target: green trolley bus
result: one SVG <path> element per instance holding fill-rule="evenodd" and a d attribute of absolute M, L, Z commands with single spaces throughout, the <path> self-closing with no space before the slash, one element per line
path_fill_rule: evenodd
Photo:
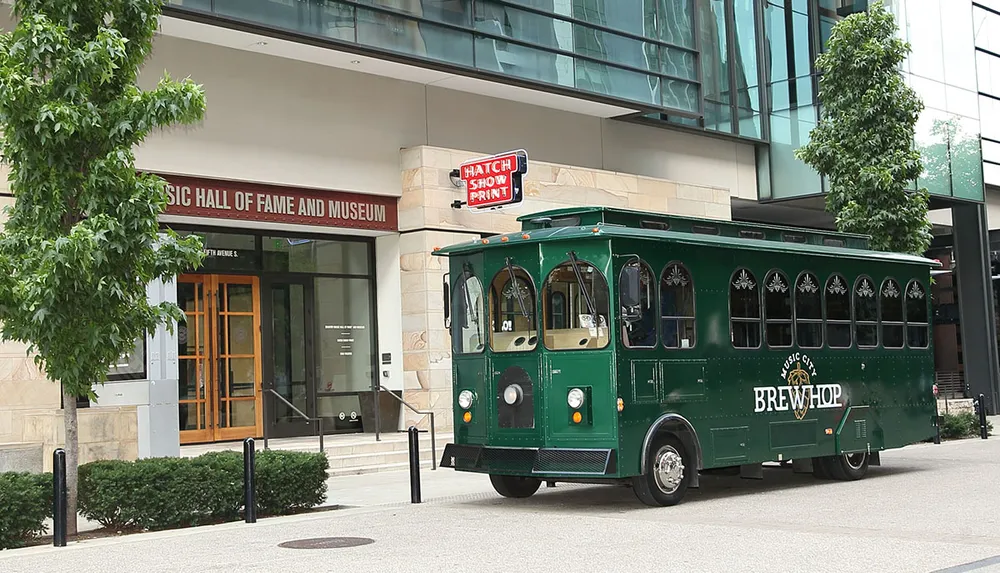
<path fill-rule="evenodd" d="M 445 277 L 445 317 L 452 339 L 455 438 L 444 450 L 440 466 L 488 474 L 499 495 L 527 498 L 545 481 L 628 485 L 648 505 L 674 505 L 699 484 L 699 474 L 715 470 L 760 479 L 765 461 L 792 465 L 793 470 L 835 480 L 861 479 L 882 451 L 922 441 L 935 436 L 936 411 L 930 326 L 929 279 L 936 260 L 869 250 L 866 236 L 637 212 L 622 209 L 585 207 L 541 212 L 521 217 L 521 231 L 437 249 L 434 254 L 449 257 L 450 271 Z"/>

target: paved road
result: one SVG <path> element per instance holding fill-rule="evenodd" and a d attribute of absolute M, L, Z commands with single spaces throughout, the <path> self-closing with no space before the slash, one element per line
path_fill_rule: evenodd
<path fill-rule="evenodd" d="M 394 503 L 409 498 L 405 474 L 348 478 L 333 495 L 362 505 L 323 513 L 261 520 L 255 525 L 240 523 L 73 543 L 67 548 L 40 547 L 0 552 L 0 572 L 64 571 L 77 573 L 131 571 L 151 572 L 280 571 L 572 571 L 802 571 L 869 572 L 1000 571 L 1000 436 L 934 445 L 918 445 L 884 454 L 882 467 L 872 468 L 869 478 L 858 482 L 823 482 L 782 469 L 766 470 L 764 482 L 725 477 L 704 477 L 701 490 L 692 490 L 684 504 L 669 509 L 640 506 L 628 488 L 558 485 L 527 500 L 507 500 L 494 495 L 484 477 L 456 475 L 448 470 L 424 473 L 425 504 Z M 283 541 L 330 536 L 373 538 L 374 544 L 340 549 L 288 549 L 277 546 Z"/>

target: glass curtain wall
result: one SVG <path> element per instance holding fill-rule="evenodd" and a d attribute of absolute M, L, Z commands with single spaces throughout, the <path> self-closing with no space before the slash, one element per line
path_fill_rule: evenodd
<path fill-rule="evenodd" d="M 980 148 L 980 103 L 977 99 L 976 56 L 974 38 L 985 38 L 989 33 L 980 30 L 975 33 L 972 0 L 885 0 L 885 7 L 895 15 L 900 37 L 910 43 L 912 51 L 901 70 L 907 82 L 918 94 L 926 106 L 916 126 L 916 147 L 921 151 L 925 169 L 923 175 L 912 185 L 927 188 L 932 195 L 979 201 L 983 200 L 983 166 Z M 828 190 L 827 182 L 808 166 L 794 158 L 793 151 L 806 143 L 818 117 L 819 108 L 816 94 L 818 83 L 813 63 L 825 45 L 838 18 L 837 10 L 844 4 L 841 0 L 767 0 L 765 21 L 769 107 L 768 122 L 771 145 L 757 156 L 761 199 L 784 199 L 818 194 Z"/>
<path fill-rule="evenodd" d="M 987 185 L 1000 186 L 1000 0 L 975 0 L 973 8 L 973 27 L 975 35 L 976 62 L 981 132 L 981 138 L 984 180 Z"/>
<path fill-rule="evenodd" d="M 975 19 L 971 0 L 894 0 L 885 3 L 896 17 L 901 37 L 911 44 L 912 52 L 903 65 L 904 78 L 926 104 L 916 127 L 916 146 L 921 152 L 924 164 L 924 173 L 915 184 L 927 189 L 933 195 L 976 201 L 984 200 L 982 157 L 980 147 L 980 99 L 977 93 L 976 42 L 985 39 L 987 22 Z"/>
<path fill-rule="evenodd" d="M 181 9 L 209 12 L 216 15 L 368 47 L 473 70 L 484 71 L 634 103 L 650 109 L 665 109 L 681 116 L 698 117 L 701 102 L 697 40 L 694 33 L 694 0 L 296 0 L 170 0 L 168 4 Z"/>

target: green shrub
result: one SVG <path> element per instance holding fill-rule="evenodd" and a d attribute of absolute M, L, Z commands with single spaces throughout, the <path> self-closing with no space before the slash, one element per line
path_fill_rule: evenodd
<path fill-rule="evenodd" d="M 243 461 L 241 452 L 224 451 L 205 454 L 196 458 L 149 458 L 132 462 L 118 461 L 98 461 L 80 467 L 79 507 L 84 516 L 105 526 L 119 530 L 151 530 L 176 528 L 236 520 L 243 510 Z M 328 461 L 325 455 L 300 452 L 261 451 L 257 453 L 255 474 L 258 515 L 282 515 L 314 507 L 325 500 Z"/>
<path fill-rule="evenodd" d="M 978 416 L 971 412 L 964 412 L 956 414 L 943 414 L 940 429 L 942 439 L 954 439 L 978 436 L 980 432 Z M 991 422 L 987 420 L 987 429 L 992 432 L 993 427 Z"/>
<path fill-rule="evenodd" d="M 34 538 L 47 532 L 44 521 L 52 516 L 53 494 L 52 474 L 38 474 L 14 472 L 0 473 L 0 549 L 19 547 Z"/>
<path fill-rule="evenodd" d="M 325 454 L 267 450 L 258 453 L 256 459 L 256 499 L 259 515 L 280 515 L 308 509 L 325 501 L 328 460 Z"/>

